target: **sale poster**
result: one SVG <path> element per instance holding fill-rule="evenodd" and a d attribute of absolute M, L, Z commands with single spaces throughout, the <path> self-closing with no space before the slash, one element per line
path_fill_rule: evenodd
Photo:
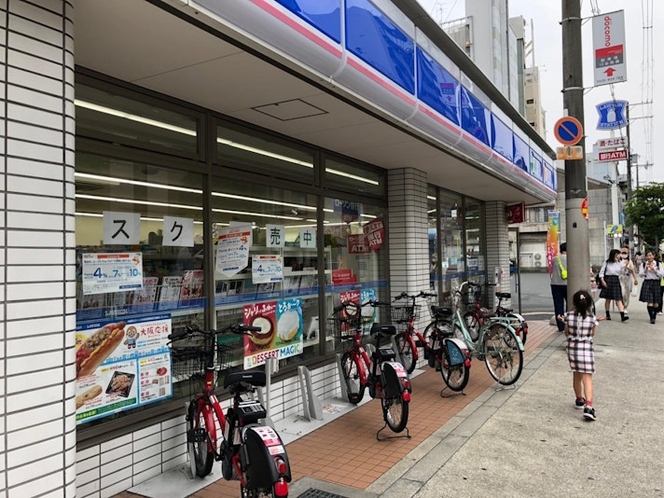
<path fill-rule="evenodd" d="M 77 423 L 82 423 L 172 396 L 171 356 L 168 344 L 168 336 L 171 331 L 171 318 L 167 314 L 148 318 L 123 321 L 93 323 L 77 328 L 76 339 L 76 397 Z"/>
<path fill-rule="evenodd" d="M 136 289 L 141 289 L 143 284 L 143 268 L 141 251 L 130 253 L 87 253 L 82 255 L 82 272 L 83 294 L 88 295 L 93 294 L 121 292 Z"/>

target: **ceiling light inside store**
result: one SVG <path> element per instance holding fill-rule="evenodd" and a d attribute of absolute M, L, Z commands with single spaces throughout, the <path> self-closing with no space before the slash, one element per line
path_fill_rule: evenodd
<path fill-rule="evenodd" d="M 203 190 L 161 184 L 139 181 L 107 176 L 76 172 L 74 177 L 87 179 L 92 181 L 92 183 L 99 182 L 100 185 L 108 185 L 117 186 L 120 184 L 127 184 L 139 186 L 144 186 L 150 188 L 155 188 L 185 192 L 198 194 L 202 194 Z"/>
<path fill-rule="evenodd" d="M 75 105 L 79 107 L 140 123 L 189 136 L 197 136 L 197 131 L 173 125 L 156 120 L 85 101 L 79 99 L 75 99 Z M 220 144 L 232 147 L 275 159 L 309 168 L 313 168 L 313 163 L 300 160 L 247 145 L 218 137 L 216 141 Z M 329 168 L 325 168 L 327 173 L 354 179 L 372 185 L 379 185 L 378 181 L 368 179 L 360 176 Z"/>
<path fill-rule="evenodd" d="M 103 218 L 103 213 L 91 213 L 79 212 L 75 212 L 75 216 L 88 217 Z M 145 221 L 164 222 L 163 218 L 144 217 L 142 215 L 140 218 L 141 221 Z M 202 225 L 204 222 L 195 220 L 192 222 L 197 225 Z"/>
<path fill-rule="evenodd" d="M 150 201 L 144 201 L 132 199 L 124 199 L 112 197 L 95 196 L 83 194 L 75 194 L 75 198 L 87 199 L 91 200 L 100 201 L 116 202 L 121 203 L 134 204 L 156 206 L 202 211 L 203 207 L 177 204 L 163 203 Z"/>
<path fill-rule="evenodd" d="M 255 216 L 269 218 L 281 219 L 294 220 L 301 221 L 301 218 L 297 217 L 268 214 L 249 212 L 238 211 L 219 209 L 212 209 L 212 212 L 231 214 L 250 216 Z"/>

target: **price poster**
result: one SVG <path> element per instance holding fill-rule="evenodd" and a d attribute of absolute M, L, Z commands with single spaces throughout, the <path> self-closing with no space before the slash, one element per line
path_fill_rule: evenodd
<path fill-rule="evenodd" d="M 244 368 L 248 369 L 265 364 L 268 358 L 281 359 L 301 354 L 303 349 L 303 332 L 302 299 L 296 298 L 244 306 L 243 312 L 243 323 L 260 328 L 260 331 L 252 331 L 244 337 Z"/>
<path fill-rule="evenodd" d="M 219 231 L 217 246 L 216 261 L 215 269 L 216 273 L 229 277 L 234 276 L 248 266 L 248 260 L 249 250 L 252 244 L 252 225 L 242 225 L 224 228 Z"/>
<path fill-rule="evenodd" d="M 171 319 L 169 315 L 161 315 L 152 317 L 126 321 L 92 323 L 77 328 L 76 339 L 76 414 L 77 424 L 100 418 L 172 396 L 171 354 L 168 345 L 168 336 L 171 331 Z"/>
<path fill-rule="evenodd" d="M 279 255 L 254 255 L 252 258 L 252 281 L 254 284 L 278 282 L 282 282 L 284 273 L 283 264 L 283 257 Z"/>
<path fill-rule="evenodd" d="M 143 284 L 142 252 L 133 252 L 131 253 L 90 253 L 82 255 L 82 272 L 83 294 L 86 295 L 102 293 L 113 293 L 142 288 Z"/>

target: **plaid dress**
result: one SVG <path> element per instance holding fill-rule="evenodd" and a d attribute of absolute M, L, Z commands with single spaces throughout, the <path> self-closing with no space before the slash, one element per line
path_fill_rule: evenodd
<path fill-rule="evenodd" d="M 584 318 L 579 314 L 574 311 L 568 311 L 565 316 L 565 323 L 567 324 L 570 334 L 568 337 L 567 352 L 571 370 L 575 372 L 594 374 L 595 370 L 593 339 L 591 335 L 593 329 L 598 323 L 597 318 L 593 315 L 589 314 Z"/>

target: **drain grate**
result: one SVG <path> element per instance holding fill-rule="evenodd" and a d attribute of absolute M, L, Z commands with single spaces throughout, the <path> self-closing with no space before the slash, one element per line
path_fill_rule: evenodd
<path fill-rule="evenodd" d="M 303 493 L 299 495 L 299 498 L 348 498 L 348 497 L 341 495 L 321 490 L 313 488 L 310 488 Z"/>

